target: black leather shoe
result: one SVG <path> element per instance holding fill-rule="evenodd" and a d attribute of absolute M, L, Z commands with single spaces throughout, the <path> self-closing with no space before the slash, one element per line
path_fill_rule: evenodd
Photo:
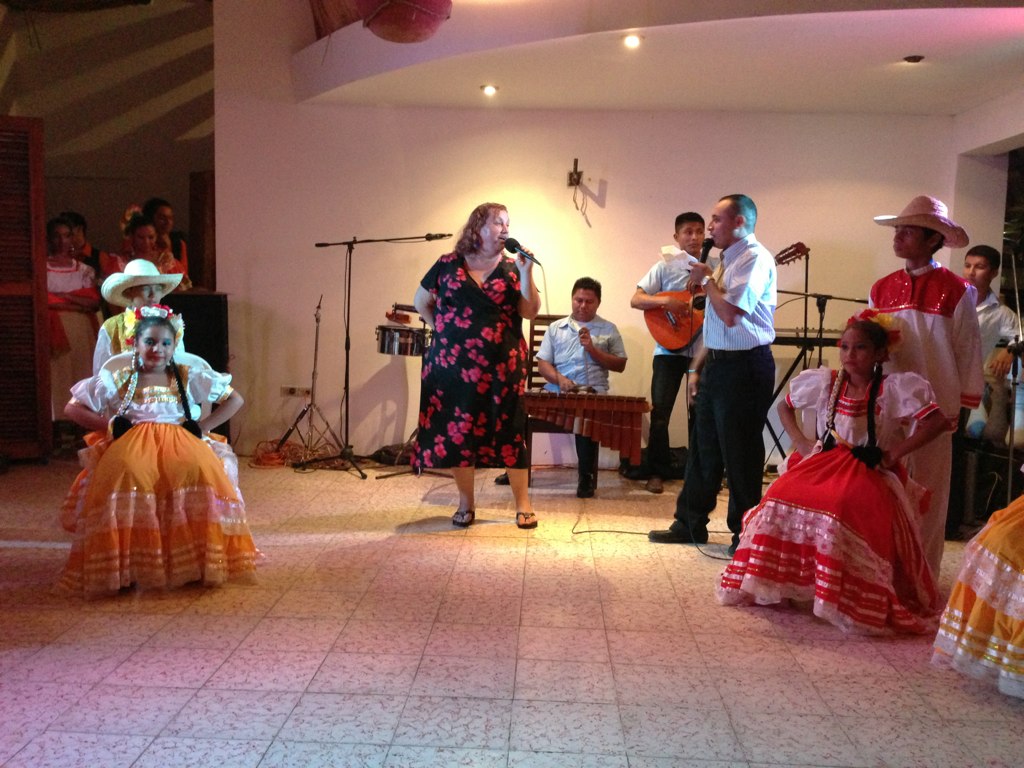
<path fill-rule="evenodd" d="M 653 474 L 647 481 L 645 488 L 649 493 L 655 494 L 659 494 L 663 493 L 664 487 L 662 477 Z"/>
<path fill-rule="evenodd" d="M 594 496 L 595 492 L 595 485 L 592 479 L 588 476 L 583 476 L 579 478 L 576 496 L 579 498 L 590 498 Z"/>
<path fill-rule="evenodd" d="M 689 532 L 677 532 L 671 529 L 666 530 L 658 530 L 650 531 L 648 535 L 649 540 L 654 543 L 706 544 L 708 540 L 706 531 L 702 536 L 699 531 L 692 538 Z"/>
<path fill-rule="evenodd" d="M 510 481 L 507 472 L 503 472 L 494 479 L 494 483 L 498 485 L 509 485 Z"/>

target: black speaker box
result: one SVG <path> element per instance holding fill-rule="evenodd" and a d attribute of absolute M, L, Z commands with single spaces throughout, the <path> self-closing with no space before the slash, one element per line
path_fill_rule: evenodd
<path fill-rule="evenodd" d="M 185 325 L 184 341 L 186 350 L 205 359 L 213 369 L 222 372 L 229 372 L 228 319 L 227 295 L 223 293 L 204 291 L 197 289 L 187 292 L 174 292 L 164 297 L 163 302 L 183 317 Z"/>
<path fill-rule="evenodd" d="M 195 289 L 187 292 L 174 292 L 164 297 L 163 302 L 181 316 L 185 324 L 184 341 L 186 351 L 199 356 L 206 360 L 215 371 L 229 373 L 228 311 L 227 294 Z M 229 423 L 225 423 L 212 431 L 229 437 Z"/>

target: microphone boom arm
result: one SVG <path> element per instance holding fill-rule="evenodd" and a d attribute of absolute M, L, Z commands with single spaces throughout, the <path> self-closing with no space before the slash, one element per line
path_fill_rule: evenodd
<path fill-rule="evenodd" d="M 318 242 L 313 245 L 318 248 L 340 246 L 353 246 L 357 244 L 378 243 L 402 243 L 425 242 L 441 239 L 451 238 L 452 234 L 438 234 L 429 233 L 419 236 L 398 237 L 374 239 L 359 239 L 354 237 L 350 240 L 338 242 Z"/>

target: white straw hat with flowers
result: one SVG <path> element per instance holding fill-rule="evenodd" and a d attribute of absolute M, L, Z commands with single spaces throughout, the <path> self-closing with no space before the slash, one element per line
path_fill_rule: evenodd
<path fill-rule="evenodd" d="M 126 264 L 124 272 L 112 274 L 105 279 L 101 288 L 101 293 L 104 299 L 111 304 L 124 307 L 131 306 L 131 299 L 124 294 L 126 289 L 142 285 L 156 285 L 161 286 L 158 301 L 171 292 L 178 286 L 183 278 L 183 274 L 161 274 L 155 265 L 147 259 L 134 259 Z"/>
<path fill-rule="evenodd" d="M 922 195 L 914 198 L 897 216 L 887 215 L 874 217 L 874 221 L 879 225 L 896 227 L 903 226 L 914 226 L 927 228 L 940 233 L 944 238 L 944 246 L 952 248 L 961 248 L 969 245 L 969 239 L 965 230 L 949 218 L 947 206 L 941 201 L 932 197 Z"/>

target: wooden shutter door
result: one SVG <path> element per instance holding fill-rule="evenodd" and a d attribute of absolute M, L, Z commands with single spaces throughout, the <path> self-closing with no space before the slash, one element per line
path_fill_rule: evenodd
<path fill-rule="evenodd" d="M 46 259 L 43 169 L 43 125 L 41 119 L 0 116 L 0 456 L 7 458 L 47 458 L 53 445 L 50 406 L 49 342 L 46 290 Z"/>

